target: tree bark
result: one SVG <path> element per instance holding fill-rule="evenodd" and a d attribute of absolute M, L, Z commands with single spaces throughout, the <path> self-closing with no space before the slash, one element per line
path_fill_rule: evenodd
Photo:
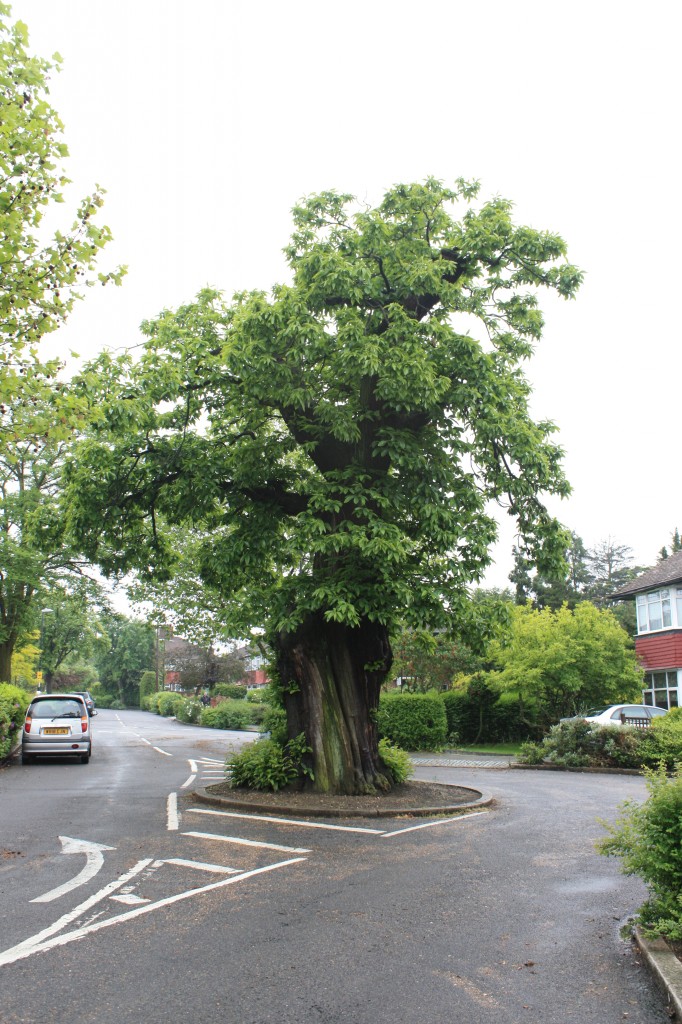
<path fill-rule="evenodd" d="M 393 661 L 387 632 L 384 627 L 366 621 L 356 628 L 326 622 L 321 615 L 311 617 L 294 633 L 280 633 L 278 640 L 278 674 L 283 687 L 289 739 L 304 733 L 308 746 L 312 749 L 313 789 L 323 792 L 354 795 L 369 794 L 390 788 L 394 780 L 379 758 L 376 719 L 381 685 Z"/>
<path fill-rule="evenodd" d="M 0 644 L 0 682 L 11 682 L 11 665 L 14 646 L 14 639 L 8 639 Z"/>

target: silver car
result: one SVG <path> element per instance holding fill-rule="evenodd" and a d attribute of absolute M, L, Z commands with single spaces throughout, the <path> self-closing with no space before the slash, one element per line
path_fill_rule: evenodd
<path fill-rule="evenodd" d="M 22 763 L 27 764 L 38 755 L 62 756 L 67 755 L 79 757 L 82 763 L 87 764 L 92 752 L 92 743 L 90 717 L 84 698 L 76 693 L 35 695 L 26 713 L 22 738 Z"/>

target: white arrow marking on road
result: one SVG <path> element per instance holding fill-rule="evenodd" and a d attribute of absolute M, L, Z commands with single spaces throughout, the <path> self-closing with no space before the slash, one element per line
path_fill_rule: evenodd
<path fill-rule="evenodd" d="M 86 863 L 83 869 L 72 879 L 42 895 L 33 899 L 30 903 L 43 902 L 49 902 L 58 898 L 85 883 L 100 871 L 103 865 L 103 852 L 116 849 L 109 846 L 63 836 L 59 836 L 62 846 L 62 854 L 86 853 Z"/>

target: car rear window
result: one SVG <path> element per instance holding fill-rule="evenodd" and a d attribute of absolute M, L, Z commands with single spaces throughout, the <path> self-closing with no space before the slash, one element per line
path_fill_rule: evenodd
<path fill-rule="evenodd" d="M 81 702 L 71 699 L 56 699 L 54 700 L 43 700 L 34 702 L 31 706 L 28 713 L 31 718 L 81 717 L 85 710 Z"/>

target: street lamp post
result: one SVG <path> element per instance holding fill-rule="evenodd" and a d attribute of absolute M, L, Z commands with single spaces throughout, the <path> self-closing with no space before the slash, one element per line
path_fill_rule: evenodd
<path fill-rule="evenodd" d="M 53 614 L 54 610 L 46 607 L 41 609 L 40 642 L 40 656 L 41 676 L 45 677 L 44 660 L 44 618 L 46 614 Z M 51 693 L 51 679 L 48 678 L 46 685 L 46 692 Z"/>

